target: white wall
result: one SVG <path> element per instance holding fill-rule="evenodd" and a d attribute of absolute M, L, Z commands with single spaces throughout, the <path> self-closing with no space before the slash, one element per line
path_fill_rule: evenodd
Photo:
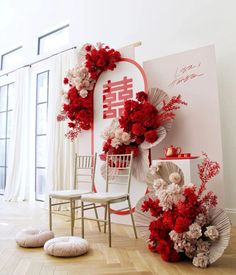
<path fill-rule="evenodd" d="M 121 0 L 117 1 L 107 0 L 42 0 L 38 1 L 22 0 L 0 0 L 0 35 L 1 39 L 0 53 L 22 43 L 29 60 L 33 59 L 36 52 L 37 36 L 64 22 L 70 22 L 72 44 L 102 41 L 116 48 L 137 41 L 142 40 L 143 46 L 137 49 L 137 60 L 145 60 L 211 44 L 215 44 L 216 49 L 218 77 L 220 96 L 220 103 L 222 130 L 224 166 L 225 185 L 226 203 L 226 208 L 236 210 L 236 189 L 235 178 L 236 132 L 235 108 L 236 104 L 236 79 L 235 75 L 236 69 L 236 35 L 235 20 L 236 0 L 230 0 L 151 0 Z"/>

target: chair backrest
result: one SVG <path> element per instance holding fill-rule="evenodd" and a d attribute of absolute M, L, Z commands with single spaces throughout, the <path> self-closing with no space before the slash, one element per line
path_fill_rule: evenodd
<path fill-rule="evenodd" d="M 111 155 L 107 154 L 106 159 L 106 192 L 110 191 L 109 190 L 109 186 L 112 185 L 123 185 L 124 188 L 126 184 L 125 192 L 129 194 L 130 190 L 131 176 L 132 167 L 133 159 L 133 153 L 130 154 L 123 154 Z"/>
<path fill-rule="evenodd" d="M 96 166 L 97 154 L 96 152 L 94 155 L 80 155 L 76 154 L 75 159 L 75 164 L 74 183 L 74 189 L 79 189 L 77 190 L 84 189 L 90 190 L 88 191 L 93 191 L 94 189 L 94 183 Z M 86 188 L 83 188 L 83 186 L 86 186 Z"/>

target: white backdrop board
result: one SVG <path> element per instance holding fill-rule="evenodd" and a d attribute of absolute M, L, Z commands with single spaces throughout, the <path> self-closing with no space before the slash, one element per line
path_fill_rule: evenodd
<path fill-rule="evenodd" d="M 133 60 L 126 58 L 116 64 L 117 66 L 114 71 L 106 71 L 101 74 L 96 84 L 94 92 L 94 126 L 92 132 L 92 140 L 93 152 L 97 152 L 99 154 L 103 153 L 102 150 L 104 141 L 101 135 L 105 128 L 110 125 L 114 118 L 119 118 L 123 111 L 124 103 L 127 99 L 136 99 L 136 92 L 143 91 L 147 91 L 147 79 L 141 66 Z M 132 177 L 131 182 L 131 203 L 133 207 L 144 194 L 146 189 L 146 182 L 141 182 Z M 98 156 L 97 165 L 97 170 L 95 178 L 95 182 L 97 191 L 105 191 L 105 181 L 101 174 L 100 170 L 104 162 Z M 130 223 L 130 216 L 124 217 L 129 213 L 126 211 L 118 211 L 113 220 L 114 221 L 122 223 Z M 110 191 L 122 192 L 126 192 L 127 188 L 123 190 L 124 186 L 120 186 L 119 189 L 115 185 L 113 190 Z M 127 202 L 116 204 L 114 209 L 127 207 Z M 111 87 L 107 93 L 107 87 Z"/>
<path fill-rule="evenodd" d="M 221 173 L 208 187 L 215 191 L 219 198 L 220 205 L 223 205 L 224 201 L 223 171 L 222 158 L 222 147 L 221 134 L 220 117 L 216 70 L 216 66 L 214 46 L 208 46 L 144 62 L 144 67 L 148 80 L 148 87 L 157 87 L 165 91 L 170 96 L 181 94 L 183 99 L 188 103 L 188 106 L 184 106 L 177 112 L 177 116 L 172 128 L 164 141 L 152 150 L 152 159 L 156 159 L 164 155 L 163 148 L 171 145 L 180 146 L 184 152 L 189 152 L 193 155 L 201 155 L 202 151 L 207 153 L 210 159 L 218 161 L 221 165 Z"/>

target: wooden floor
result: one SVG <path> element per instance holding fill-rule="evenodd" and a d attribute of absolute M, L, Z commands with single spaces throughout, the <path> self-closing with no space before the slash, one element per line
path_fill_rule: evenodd
<path fill-rule="evenodd" d="M 25 274 L 30 275 L 76 275 L 105 274 L 141 274 L 145 275 L 152 274 L 168 275 L 191 274 L 204 274 L 213 275 L 236 274 L 236 228 L 233 229 L 230 244 L 223 257 L 210 267 L 204 270 L 193 267 L 190 262 L 172 263 L 167 263 L 161 260 L 159 255 L 149 252 L 145 243 L 142 239 L 134 239 L 132 228 L 128 226 L 118 225 L 112 225 L 113 237 L 113 247 L 109 248 L 107 244 L 107 235 L 97 232 L 96 224 L 92 222 L 86 223 L 86 233 L 85 238 L 90 242 L 90 249 L 87 254 L 76 258 L 65 259 L 52 257 L 45 254 L 43 248 L 29 249 L 24 249 L 17 246 L 14 239 L 17 232 L 22 229 L 31 226 L 43 226 L 47 227 L 48 221 L 47 211 L 43 208 L 43 204 L 39 203 L 9 203 L 0 201 L 0 275 L 21 275 Z M 57 236 L 68 235 L 70 231 L 68 222 L 66 222 L 66 218 L 61 216 L 55 216 L 54 223 L 54 231 Z M 80 227 L 77 221 L 75 234 L 80 236 Z"/>

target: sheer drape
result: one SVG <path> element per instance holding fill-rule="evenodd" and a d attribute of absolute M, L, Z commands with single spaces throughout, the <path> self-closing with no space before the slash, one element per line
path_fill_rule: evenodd
<path fill-rule="evenodd" d="M 75 49 L 59 56 L 55 56 L 52 61 L 53 63 L 51 74 L 52 77 L 50 82 L 51 84 L 49 97 L 48 114 L 48 153 L 47 176 L 47 181 L 46 196 L 51 190 L 55 190 L 70 189 L 73 187 L 74 175 L 74 165 L 75 147 L 75 143 L 65 138 L 65 134 L 67 131 L 67 122 L 57 122 L 56 118 L 61 108 L 62 99 L 61 94 L 64 87 L 63 83 L 63 79 L 67 70 L 75 65 L 76 58 L 76 54 Z"/>
<path fill-rule="evenodd" d="M 30 87 L 30 67 L 20 68 L 16 73 L 14 88 L 15 96 L 13 108 L 12 127 L 12 135 L 10 141 L 10 150 L 8 154 L 9 157 L 7 175 L 6 185 L 4 197 L 5 200 L 13 201 L 20 200 L 29 200 L 33 195 L 33 191 L 34 185 L 31 184 L 34 182 L 34 159 L 31 152 L 32 140 L 32 127 L 34 124 L 31 120 L 34 114 L 33 114 L 31 98 L 29 87 Z"/>
<path fill-rule="evenodd" d="M 35 198 L 35 104 L 35 90 L 32 90 L 31 79 L 31 72 L 32 68 L 28 67 L 20 69 L 16 73 L 15 84 L 15 105 L 13 108 L 13 129 L 10 143 L 10 147 L 6 186 L 5 190 L 4 199 L 10 201 L 29 200 Z M 75 143 L 70 141 L 65 138 L 65 134 L 67 130 L 67 123 L 57 122 L 56 118 L 61 108 L 61 93 L 63 88 L 63 78 L 67 70 L 75 65 L 76 61 L 76 50 L 71 50 L 60 55 L 52 57 L 49 61 L 49 82 L 47 136 L 48 150 L 46 184 L 46 198 L 49 190 L 56 190 L 68 188 L 73 188 L 74 169 Z"/>

